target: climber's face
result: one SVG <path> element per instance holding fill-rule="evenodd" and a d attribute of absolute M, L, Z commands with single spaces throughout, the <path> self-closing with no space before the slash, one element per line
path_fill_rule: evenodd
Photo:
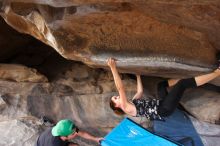
<path fill-rule="evenodd" d="M 119 107 L 120 103 L 120 96 L 112 96 L 111 100 L 115 103 L 115 107 Z"/>

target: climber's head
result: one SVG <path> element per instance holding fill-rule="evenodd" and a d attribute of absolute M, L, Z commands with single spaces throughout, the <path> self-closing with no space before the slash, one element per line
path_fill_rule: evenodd
<path fill-rule="evenodd" d="M 113 111 L 118 115 L 122 115 L 125 114 L 123 110 L 121 109 L 120 96 L 112 96 L 110 100 L 110 106 Z"/>

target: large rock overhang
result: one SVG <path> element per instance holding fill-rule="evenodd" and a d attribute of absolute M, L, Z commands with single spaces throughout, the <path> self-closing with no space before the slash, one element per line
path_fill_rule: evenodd
<path fill-rule="evenodd" d="M 2 9 L 1 15 L 9 25 L 19 32 L 31 35 L 53 48 L 66 59 L 80 61 L 92 67 L 98 67 L 107 68 L 106 59 L 110 57 L 114 57 L 121 72 L 134 73 L 157 76 L 168 77 L 181 77 L 192 76 L 212 71 L 216 66 L 216 60 L 215 56 L 217 48 L 220 48 L 218 30 L 220 22 L 216 20 L 220 11 L 219 7 L 219 3 L 214 1 L 210 2 L 177 2 L 145 1 L 147 2 L 123 0 L 117 1 L 109 0 L 105 2 L 95 0 L 89 1 L 64 1 L 54 2 L 41 0 L 37 2 L 33 0 L 13 0 L 10 2 L 5 2 L 1 3 Z"/>

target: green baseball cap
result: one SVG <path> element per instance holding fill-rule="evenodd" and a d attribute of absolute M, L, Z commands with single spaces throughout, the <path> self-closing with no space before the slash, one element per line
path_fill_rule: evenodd
<path fill-rule="evenodd" d="M 52 129 L 52 135 L 55 136 L 67 136 L 75 132 L 75 125 L 73 121 L 66 119 L 59 121 Z"/>

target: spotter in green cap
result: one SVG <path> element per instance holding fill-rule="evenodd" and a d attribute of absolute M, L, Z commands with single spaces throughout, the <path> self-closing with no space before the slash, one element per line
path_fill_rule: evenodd
<path fill-rule="evenodd" d="M 59 121 L 52 129 L 52 135 L 55 136 L 67 136 L 75 132 L 75 125 L 73 121 L 66 119 Z"/>

